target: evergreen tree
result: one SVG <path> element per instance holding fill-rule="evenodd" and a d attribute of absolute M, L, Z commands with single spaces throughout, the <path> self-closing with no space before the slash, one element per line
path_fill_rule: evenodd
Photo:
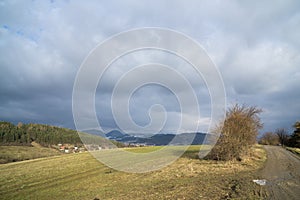
<path fill-rule="evenodd" d="M 295 128 L 294 132 L 291 136 L 289 140 L 289 146 L 300 148 L 300 121 L 298 121 L 292 126 Z"/>

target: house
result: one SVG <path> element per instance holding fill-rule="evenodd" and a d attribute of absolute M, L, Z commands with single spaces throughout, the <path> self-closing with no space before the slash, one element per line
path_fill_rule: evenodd
<path fill-rule="evenodd" d="M 62 151 L 66 150 L 65 149 L 65 146 L 62 145 L 62 147 L 61 145 L 59 149 Z"/>

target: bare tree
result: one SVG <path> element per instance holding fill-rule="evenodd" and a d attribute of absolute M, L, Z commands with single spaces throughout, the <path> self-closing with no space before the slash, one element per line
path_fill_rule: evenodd
<path fill-rule="evenodd" d="M 279 136 L 276 134 L 272 132 L 265 132 L 259 140 L 259 143 L 265 145 L 278 145 L 280 143 L 279 140 Z"/>
<path fill-rule="evenodd" d="M 287 145 L 289 137 L 288 133 L 284 128 L 280 128 L 281 129 L 277 129 L 275 132 L 275 133 L 278 137 L 280 144 L 283 146 Z"/>

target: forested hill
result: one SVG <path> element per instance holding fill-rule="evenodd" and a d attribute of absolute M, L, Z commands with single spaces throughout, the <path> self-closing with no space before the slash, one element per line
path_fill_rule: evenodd
<path fill-rule="evenodd" d="M 0 145 L 30 145 L 34 141 L 42 145 L 46 146 L 60 143 L 81 144 L 82 143 L 78 134 L 77 131 L 65 128 L 62 128 L 54 126 L 38 124 L 24 124 L 20 123 L 17 125 L 7 122 L 0 122 Z"/>

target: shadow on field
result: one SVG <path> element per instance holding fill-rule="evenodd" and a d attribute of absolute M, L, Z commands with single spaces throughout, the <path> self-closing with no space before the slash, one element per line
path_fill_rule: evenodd
<path fill-rule="evenodd" d="M 189 149 L 186 151 L 185 152 L 181 157 L 184 158 L 195 159 L 199 159 L 199 149 Z"/>

